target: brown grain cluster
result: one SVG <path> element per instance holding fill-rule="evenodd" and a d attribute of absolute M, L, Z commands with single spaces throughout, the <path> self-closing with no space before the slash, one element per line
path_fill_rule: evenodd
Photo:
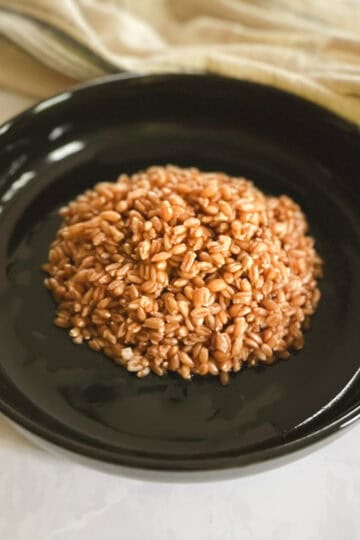
<path fill-rule="evenodd" d="M 223 383 L 228 382 L 229 372 L 238 372 L 244 363 L 253 366 L 260 362 L 270 365 L 276 357 L 287 358 L 290 350 L 303 348 L 303 331 L 320 298 L 316 279 L 321 275 L 321 261 L 314 248 L 314 239 L 307 235 L 307 222 L 298 205 L 287 196 L 267 197 L 249 181 L 219 173 L 204 173 L 194 168 L 185 169 L 167 166 L 150 168 L 133 176 L 121 175 L 116 182 L 99 183 L 60 210 L 63 222 L 50 249 L 48 262 L 43 268 L 50 275 L 44 280 L 58 304 L 55 324 L 68 329 L 74 343 L 86 341 L 93 350 L 101 351 L 139 377 L 144 377 L 152 371 L 161 376 L 172 370 L 188 380 L 192 374 L 219 375 Z"/>

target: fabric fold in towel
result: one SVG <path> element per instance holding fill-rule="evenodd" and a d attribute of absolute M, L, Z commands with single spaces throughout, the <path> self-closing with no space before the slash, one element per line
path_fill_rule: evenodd
<path fill-rule="evenodd" d="M 74 83 L 121 71 L 133 71 L 145 73 L 188 71 L 212 72 L 275 86 L 316 102 L 356 123 L 360 123 L 360 0 L 340 0 L 334 3 L 323 0 L 180 0 L 54 0 L 0 0 L 0 86 L 20 91 L 35 97 L 42 97 L 63 89 Z"/>

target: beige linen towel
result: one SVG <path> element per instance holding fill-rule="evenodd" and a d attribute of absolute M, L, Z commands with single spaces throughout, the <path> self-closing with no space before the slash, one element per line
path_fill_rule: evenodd
<path fill-rule="evenodd" d="M 42 97 L 63 89 L 76 82 L 119 71 L 155 72 L 196 71 L 212 72 L 272 85 L 312 100 L 351 120 L 360 124 L 360 0 L 0 0 L 0 86 L 15 89 L 36 97 Z"/>

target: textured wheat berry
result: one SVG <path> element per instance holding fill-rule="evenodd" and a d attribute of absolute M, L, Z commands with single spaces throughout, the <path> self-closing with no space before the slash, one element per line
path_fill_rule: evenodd
<path fill-rule="evenodd" d="M 116 182 L 99 183 L 60 210 L 63 222 L 50 248 L 48 263 L 42 267 L 50 275 L 44 280 L 58 305 L 55 324 L 68 330 L 72 339 L 77 345 L 85 341 L 96 351 L 101 351 L 139 377 L 144 377 L 152 371 L 159 375 L 174 370 L 187 380 L 192 374 L 220 376 L 221 383 L 228 383 L 229 372 L 238 372 L 244 363 L 253 366 L 260 362 L 270 364 L 277 358 L 288 358 L 290 349 L 301 349 L 304 342 L 302 329 L 307 326 L 320 298 L 316 279 L 322 275 L 322 261 L 315 251 L 313 238 L 307 235 L 307 222 L 298 205 L 287 196 L 274 197 L 265 195 L 244 178 L 234 178 L 222 173 L 204 173 L 194 168 L 184 169 L 172 166 L 150 168 L 133 176 L 121 175 Z"/>

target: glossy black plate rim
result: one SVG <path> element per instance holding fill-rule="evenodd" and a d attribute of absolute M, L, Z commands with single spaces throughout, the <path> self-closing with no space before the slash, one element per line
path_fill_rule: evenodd
<path fill-rule="evenodd" d="M 263 449 L 241 453 L 237 449 L 217 453 L 180 457 L 169 454 L 160 456 L 152 452 L 137 452 L 107 448 L 98 449 L 86 442 L 75 441 L 69 436 L 64 435 L 37 422 L 19 412 L 11 403 L 6 402 L 0 394 L 0 412 L 25 431 L 60 449 L 64 449 L 74 454 L 100 462 L 128 467 L 162 471 L 213 471 L 248 466 L 285 456 L 304 449 L 329 437 L 354 424 L 360 417 L 360 403 L 334 420 L 328 422 L 325 426 L 318 428 L 295 439 Z M 321 116 L 329 124 L 345 131 L 358 138 L 360 133 L 359 127 L 316 104 L 287 92 L 256 83 L 221 77 L 216 75 L 180 74 L 142 75 L 136 74 L 116 74 L 81 84 L 39 102 L 0 126 L 0 147 L 6 142 L 13 126 L 20 130 L 23 122 L 36 113 L 39 108 L 56 110 L 56 106 L 70 95 L 78 94 L 94 88 L 98 89 L 109 84 L 118 83 L 144 86 L 153 82 L 166 84 L 170 79 L 182 82 L 194 80 L 201 78 L 205 83 L 214 79 L 235 82 L 254 86 L 267 87 L 272 92 L 305 105 Z"/>
<path fill-rule="evenodd" d="M 58 432 L 49 429 L 18 412 L 14 407 L 4 401 L 0 395 L 0 412 L 21 428 L 21 431 L 40 439 L 52 446 L 66 450 L 72 454 L 79 455 L 92 461 L 100 461 L 108 464 L 159 471 L 186 472 L 212 471 L 247 467 L 271 460 L 280 459 L 294 453 L 300 453 L 308 447 L 323 442 L 330 442 L 331 438 L 340 432 L 346 430 L 355 424 L 360 418 L 360 405 L 359 405 L 323 427 L 296 439 L 273 447 L 241 454 L 235 449 L 234 453 L 227 451 L 214 454 L 210 457 L 206 455 L 195 455 L 188 458 L 169 455 L 158 456 L 154 453 L 126 451 L 120 452 L 104 448 L 100 450 L 94 448 L 89 444 L 76 441 Z"/>

